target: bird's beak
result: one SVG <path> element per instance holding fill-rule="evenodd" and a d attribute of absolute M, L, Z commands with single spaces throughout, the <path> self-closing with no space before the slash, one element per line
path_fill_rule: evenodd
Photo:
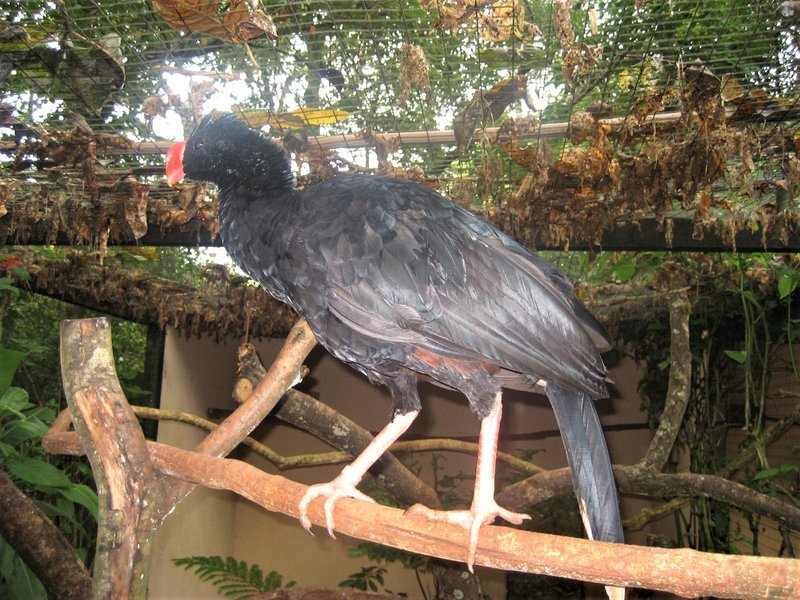
<path fill-rule="evenodd" d="M 183 158 L 186 145 L 186 141 L 180 141 L 171 146 L 166 155 L 166 177 L 168 185 L 173 185 L 181 181 L 185 176 L 183 165 Z"/>

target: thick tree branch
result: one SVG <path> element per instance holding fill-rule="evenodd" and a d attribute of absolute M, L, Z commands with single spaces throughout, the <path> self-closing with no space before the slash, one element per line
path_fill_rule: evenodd
<path fill-rule="evenodd" d="M 686 549 L 668 549 L 626 546 L 510 529 L 506 527 L 486 526 L 482 530 L 476 563 L 500 569 L 546 574 L 620 586 L 646 587 L 687 596 L 712 595 L 733 598 L 793 598 L 800 594 L 800 561 L 785 559 L 709 554 Z M 298 518 L 298 503 L 308 487 L 277 476 L 268 475 L 252 466 L 236 460 L 215 458 L 148 441 L 153 463 L 166 474 L 209 487 L 233 491 L 265 508 Z M 465 553 L 466 533 L 457 526 L 404 515 L 404 511 L 344 498 L 336 505 L 336 530 L 349 536 L 449 560 L 462 561 Z M 81 453 L 80 442 L 73 432 L 50 433 L 50 447 L 65 453 Z M 320 502 L 313 502 L 309 512 L 313 524 L 324 525 L 325 519 Z"/>
<path fill-rule="evenodd" d="M 290 332 L 283 347 L 264 378 L 254 390 L 249 399 L 242 404 L 195 448 L 195 452 L 212 456 L 225 456 L 239 444 L 272 410 L 286 391 L 299 380 L 304 360 L 317 343 L 316 339 L 305 320 L 301 319 L 295 325 Z M 169 502 L 174 506 L 193 489 L 192 485 L 183 484 L 176 486 L 171 490 Z"/>
<path fill-rule="evenodd" d="M 90 574 L 70 543 L 53 523 L 32 500 L 19 490 L 5 472 L 0 471 L 0 535 L 10 544 L 25 563 L 36 575 L 43 585 L 49 597 L 67 600 L 86 600 L 91 596 L 92 582 Z"/>
<path fill-rule="evenodd" d="M 95 255 L 65 250 L 56 259 L 27 248 L 15 248 L 14 253 L 22 262 L 29 279 L 16 282 L 19 288 L 123 318 L 164 328 L 173 327 L 187 336 L 207 334 L 218 340 L 227 337 L 285 337 L 297 319 L 297 315 L 287 306 L 274 300 L 260 288 L 242 283 L 237 285 L 227 280 L 227 272 L 206 271 L 204 284 L 198 287 L 156 278 L 145 271 L 136 271 L 109 256 L 102 265 Z"/>
<path fill-rule="evenodd" d="M 792 411 L 770 428 L 763 432 L 758 443 L 754 442 L 742 449 L 737 456 L 726 464 L 716 475 L 723 478 L 729 477 L 750 462 L 756 457 L 757 448 L 762 447 L 766 448 L 800 421 L 800 403 Z M 688 502 L 691 498 L 676 498 L 654 509 L 643 510 L 638 516 L 630 520 L 626 525 L 634 529 L 642 528 L 650 522 L 664 517 L 679 509 Z"/>
<path fill-rule="evenodd" d="M 661 498 L 668 497 L 680 497 L 680 502 L 686 502 L 685 496 L 712 498 L 772 518 L 796 531 L 800 531 L 800 508 L 791 505 L 719 476 L 688 473 L 668 474 L 642 469 L 637 465 L 624 466 L 615 465 L 614 472 L 620 491 L 624 493 Z M 562 468 L 535 475 L 505 488 L 497 494 L 497 502 L 513 511 L 520 511 L 563 494 L 570 493 L 572 489 L 571 476 L 568 468 Z M 637 529 L 644 524 L 639 520 L 625 523 L 626 527 Z M 646 521 L 651 520 L 650 513 L 646 513 Z"/>
<path fill-rule="evenodd" d="M 152 537 L 165 512 L 161 512 L 163 506 L 159 501 L 164 492 L 163 480 L 152 464 L 143 433 L 123 394 L 117 378 L 111 348 L 110 327 L 106 319 L 63 321 L 61 347 L 62 377 L 72 421 L 93 468 L 99 499 L 98 540 L 95 564 L 94 597 L 146 598 Z"/>
<path fill-rule="evenodd" d="M 690 345 L 689 319 L 691 314 L 692 306 L 687 297 L 684 289 L 670 299 L 669 307 L 670 313 L 670 365 L 669 380 L 665 404 L 660 423 L 654 434 L 651 444 L 641 462 L 639 467 L 660 472 L 668 460 L 678 434 L 683 423 L 683 419 L 690 396 L 692 369 L 692 357 Z"/>

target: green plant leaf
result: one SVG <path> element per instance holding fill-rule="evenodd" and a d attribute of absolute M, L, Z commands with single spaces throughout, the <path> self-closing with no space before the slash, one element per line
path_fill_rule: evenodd
<path fill-rule="evenodd" d="M 73 484 L 64 489 L 59 490 L 62 495 L 69 500 L 86 508 L 93 516 L 96 520 L 98 517 L 98 498 L 96 493 L 89 487 L 83 484 Z"/>
<path fill-rule="evenodd" d="M 0 441 L 0 454 L 6 457 L 12 456 L 18 453 L 14 446 L 5 442 Z"/>
<path fill-rule="evenodd" d="M 0 432 L 0 439 L 5 443 L 15 446 L 29 440 L 40 440 L 47 430 L 47 426 L 37 419 L 28 419 L 22 420 L 18 419 L 7 424 Z"/>
<path fill-rule="evenodd" d="M 621 260 L 614 265 L 614 278 L 619 282 L 623 283 L 628 281 L 635 275 L 637 270 L 636 265 L 629 257 Z"/>
<path fill-rule="evenodd" d="M 761 470 L 755 474 L 752 478 L 755 481 L 761 480 L 773 477 L 777 475 L 791 473 L 800 472 L 800 466 L 792 464 L 782 464 L 782 465 Z"/>
<path fill-rule="evenodd" d="M 6 348 L 0 347 L 0 393 L 4 393 L 10 386 L 13 378 L 20 364 L 25 357 L 26 353 Z"/>
<path fill-rule="evenodd" d="M 72 483 L 67 475 L 63 471 L 52 465 L 44 461 L 29 457 L 17 456 L 8 461 L 8 470 L 16 477 L 30 484 L 58 488 L 71 487 Z"/>
<path fill-rule="evenodd" d="M 29 397 L 27 391 L 21 388 L 13 387 L 8 387 L 0 397 L 0 416 L 7 412 L 13 413 L 20 418 L 26 418 L 21 411 L 34 407 L 29 401 Z"/>
<path fill-rule="evenodd" d="M 798 283 L 798 278 L 794 276 L 794 273 L 783 273 L 778 280 L 778 290 L 780 299 L 784 299 L 791 295 L 796 290 Z"/>
<path fill-rule="evenodd" d="M 724 350 L 726 356 L 727 356 L 736 362 L 740 364 L 744 364 L 747 359 L 747 352 L 742 350 Z"/>

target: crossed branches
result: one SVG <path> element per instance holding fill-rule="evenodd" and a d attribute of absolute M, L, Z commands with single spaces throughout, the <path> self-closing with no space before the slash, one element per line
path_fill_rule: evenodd
<path fill-rule="evenodd" d="M 232 491 L 266 508 L 296 517 L 305 486 L 259 470 L 243 462 L 224 458 L 269 414 L 302 372 L 302 363 L 317 341 L 302 319 L 291 331 L 281 352 L 248 399 L 191 452 L 145 440 L 132 407 L 126 401 L 115 375 L 108 322 L 103 318 L 63 322 L 62 327 L 62 372 L 70 411 L 62 413 L 42 443 L 52 453 L 87 454 L 94 470 L 100 501 L 100 539 L 94 577 L 94 597 L 146 598 L 151 540 L 160 523 L 196 485 Z M 800 560 L 708 554 L 691 550 L 626 546 L 530 532 L 490 525 L 482 530 L 476 563 L 490 567 L 559 576 L 617 586 L 645 587 L 688 596 L 711 595 L 735 598 L 788 598 L 800 596 Z M 658 472 L 675 439 L 688 395 L 686 369 L 691 367 L 688 349 L 688 302 L 680 294 L 671 302 L 673 377 L 664 422 L 644 459 L 638 465 L 614 467 L 622 491 L 650 495 L 709 495 L 772 516 L 793 529 L 800 528 L 800 511 L 720 477 Z M 350 536 L 449 560 L 462 561 L 465 544 L 463 529 L 407 516 L 400 510 L 344 498 L 337 506 L 336 530 Z M 538 471 L 534 468 L 531 477 L 500 492 L 497 500 L 514 511 L 572 489 L 568 470 Z M 431 490 L 391 458 L 381 462 L 385 480 L 393 483 L 392 491 L 400 500 L 437 502 Z M 284 404 L 274 413 L 280 418 L 294 419 L 298 410 L 322 424 L 344 417 L 298 392 L 290 391 Z M 346 453 L 357 453 L 369 436 L 352 422 Z M 315 524 L 324 524 L 324 516 L 317 504 L 311 504 L 310 517 Z M 324 426 L 315 433 L 325 438 Z"/>

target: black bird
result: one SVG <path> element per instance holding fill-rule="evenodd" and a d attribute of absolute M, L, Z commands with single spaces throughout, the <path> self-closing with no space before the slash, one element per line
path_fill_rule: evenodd
<path fill-rule="evenodd" d="M 238 265 L 270 293 L 305 318 L 319 341 L 330 353 L 391 391 L 392 419 L 360 456 L 330 483 L 311 486 L 300 506 L 304 528 L 311 529 L 306 509 L 312 500 L 323 495 L 329 533 L 333 534 L 335 502 L 343 496 L 371 500 L 355 488 L 369 468 L 411 424 L 421 408 L 416 382 L 426 379 L 463 393 L 481 424 L 475 491 L 470 511 L 438 511 L 415 509 L 431 517 L 459 523 L 469 531 L 467 562 L 473 568 L 480 527 L 499 516 L 516 524 L 529 517 L 500 508 L 494 500 L 494 465 L 500 421 L 502 388 L 545 392 L 554 410 L 566 449 L 585 528 L 590 538 L 622 543 L 623 537 L 615 483 L 602 430 L 592 399 L 608 397 L 600 352 L 611 348 L 606 331 L 574 295 L 571 282 L 548 262 L 468 211 L 421 184 L 391 177 L 352 175 L 337 176 L 301 190 L 296 189 L 287 155 L 267 136 L 229 115 L 207 116 L 187 141 L 172 146 L 167 161 L 168 182 L 174 183 L 184 176 L 217 184 L 219 192 L 219 219 L 223 244 Z"/>

